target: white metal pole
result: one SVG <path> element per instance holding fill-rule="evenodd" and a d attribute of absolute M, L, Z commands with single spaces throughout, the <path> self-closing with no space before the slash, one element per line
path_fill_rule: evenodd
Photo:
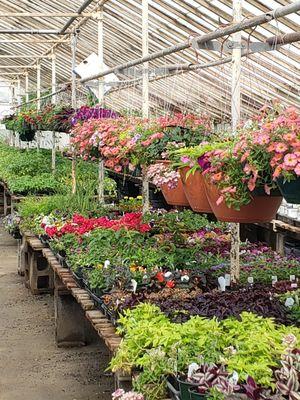
<path fill-rule="evenodd" d="M 40 101 L 41 95 L 41 66 L 40 61 L 37 61 L 36 70 L 37 68 L 37 85 L 36 89 L 37 105 L 37 110 L 40 111 L 41 107 L 41 99 Z M 36 133 L 36 137 L 37 151 L 39 151 L 40 145 L 40 133 L 38 130 Z"/>
<path fill-rule="evenodd" d="M 25 102 L 27 103 L 29 100 L 29 73 L 27 70 L 25 73 Z"/>
<path fill-rule="evenodd" d="M 103 7 L 101 7 L 99 12 L 98 21 L 98 53 L 100 72 L 104 72 L 104 16 Z M 100 158 L 98 168 L 98 199 L 99 203 L 104 203 L 104 181 L 105 177 L 104 166 L 104 160 Z M 100 77 L 98 81 L 99 86 L 98 88 L 98 92 L 99 106 L 102 107 L 104 103 L 104 77 Z"/>
<path fill-rule="evenodd" d="M 142 0 L 142 56 L 144 57 L 148 56 L 149 52 L 149 0 Z M 142 89 L 142 112 L 143 118 L 148 119 L 149 117 L 149 62 L 147 61 L 143 63 Z M 148 212 L 150 207 L 149 194 L 149 179 L 148 179 L 146 166 L 144 166 L 143 171 L 142 193 L 143 201 L 143 213 Z"/>
<path fill-rule="evenodd" d="M 53 94 L 56 92 L 56 55 L 53 49 L 52 54 L 52 89 L 52 96 L 51 100 L 52 104 L 56 104 L 56 95 Z"/>
<path fill-rule="evenodd" d="M 37 85 L 36 90 L 37 106 L 37 110 L 40 110 L 41 106 L 41 100 L 40 102 L 41 92 L 41 66 L 39 61 L 38 61 L 36 66 L 37 74 Z"/>
<path fill-rule="evenodd" d="M 51 58 L 52 62 L 52 93 L 51 102 L 54 106 L 56 103 L 56 94 L 53 93 L 56 93 L 56 55 L 54 50 L 53 49 Z M 56 166 L 56 133 L 54 129 L 52 132 L 52 173 L 55 174 Z"/>
<path fill-rule="evenodd" d="M 232 37 L 234 44 L 234 48 L 232 52 L 232 99 L 231 106 L 232 128 L 233 134 L 236 134 L 236 130 L 240 121 L 241 111 L 241 54 L 242 56 L 241 42 L 242 36 L 240 31 L 233 34 Z M 231 223 L 231 247 L 230 258 L 231 264 L 230 271 L 232 282 L 238 282 L 240 274 L 240 225 L 237 223 Z M 233 0 L 233 24 L 238 23 L 242 21 L 242 0 Z"/>
<path fill-rule="evenodd" d="M 76 61 L 77 39 L 77 33 L 74 33 L 72 37 L 71 45 L 72 55 L 72 75 L 71 94 L 71 98 L 72 106 L 75 110 L 77 109 L 76 88 L 76 75 L 75 71 L 76 65 Z M 76 192 L 76 159 L 74 149 L 72 149 L 72 193 L 75 194 Z"/>

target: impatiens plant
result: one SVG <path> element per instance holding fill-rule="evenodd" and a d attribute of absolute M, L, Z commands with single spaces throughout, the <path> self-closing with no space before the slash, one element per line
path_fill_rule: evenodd
<path fill-rule="evenodd" d="M 173 189 L 177 187 L 179 178 L 180 177 L 178 172 L 173 170 L 169 164 L 160 163 L 156 163 L 152 165 L 147 169 L 147 175 L 149 179 L 150 180 L 159 188 L 163 187 L 164 186 L 168 186 L 169 189 Z"/>

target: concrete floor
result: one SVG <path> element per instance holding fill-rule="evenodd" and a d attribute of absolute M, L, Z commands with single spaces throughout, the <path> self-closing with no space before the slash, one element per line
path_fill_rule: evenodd
<path fill-rule="evenodd" d="M 78 349 L 57 349 L 54 339 L 54 322 L 53 297 L 49 295 L 34 296 L 25 288 L 21 278 L 17 273 L 17 252 L 16 241 L 6 234 L 0 225 L 0 400 L 110 400 L 113 389 L 113 378 L 104 372 L 109 362 L 109 355 L 106 348 L 100 342 L 93 345 Z"/>

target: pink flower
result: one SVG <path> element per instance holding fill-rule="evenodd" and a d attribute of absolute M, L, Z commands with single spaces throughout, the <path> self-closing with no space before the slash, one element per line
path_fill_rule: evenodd
<path fill-rule="evenodd" d="M 283 136 L 284 140 L 291 142 L 296 139 L 296 134 L 294 133 L 288 133 L 284 135 Z"/>
<path fill-rule="evenodd" d="M 275 151 L 278 153 L 284 153 L 287 149 L 287 148 L 286 144 L 285 144 L 281 142 L 279 144 L 278 142 L 275 146 Z"/>
<path fill-rule="evenodd" d="M 297 159 L 296 155 L 292 153 L 289 153 L 285 155 L 284 160 L 284 165 L 288 167 L 295 167 L 297 164 Z"/>
<path fill-rule="evenodd" d="M 266 184 L 264 186 L 265 193 L 269 195 L 270 195 L 271 188 Z"/>
<path fill-rule="evenodd" d="M 253 143 L 256 144 L 263 145 L 267 145 L 270 141 L 270 136 L 267 134 L 259 134 L 254 138 Z"/>
<path fill-rule="evenodd" d="M 282 164 L 281 164 L 277 166 L 273 174 L 273 178 L 278 178 L 280 176 L 283 169 Z"/>
<path fill-rule="evenodd" d="M 220 196 L 217 200 L 216 203 L 218 206 L 224 201 L 224 196 Z"/>
<path fill-rule="evenodd" d="M 191 161 L 189 157 L 185 156 L 182 156 L 181 158 L 181 162 L 185 164 L 191 163 L 189 162 Z"/>
<path fill-rule="evenodd" d="M 298 163 L 294 169 L 295 174 L 298 176 L 300 176 L 300 163 Z"/>
<path fill-rule="evenodd" d="M 248 188 L 251 192 L 252 191 L 255 189 L 256 180 L 255 178 L 251 178 L 248 183 Z"/>

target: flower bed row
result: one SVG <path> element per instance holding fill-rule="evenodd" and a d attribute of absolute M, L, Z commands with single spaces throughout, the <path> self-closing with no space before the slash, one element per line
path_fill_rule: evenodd
<path fill-rule="evenodd" d="M 51 170 L 51 153 L 46 150 L 41 150 L 37 152 L 31 149 L 25 150 L 16 149 L 0 143 L 0 180 L 6 183 L 11 193 L 22 195 L 36 195 L 58 193 L 67 193 L 71 191 L 71 161 L 57 154 L 55 175 Z M 96 195 L 98 176 L 97 166 L 80 160 L 77 164 L 77 180 L 79 191 L 81 187 L 87 196 L 90 194 Z M 110 178 L 105 178 L 105 190 L 107 195 L 114 196 L 116 192 L 116 183 Z"/>
<path fill-rule="evenodd" d="M 93 216 L 74 214 L 69 210 L 59 211 L 59 204 L 45 205 L 46 199 L 42 199 L 42 206 L 33 210 L 27 198 L 21 205 L 19 210 L 24 228 L 30 227 L 46 241 L 64 266 L 70 268 L 79 283 L 89 290 L 96 303 L 118 327 L 120 333 L 124 338 L 120 348 L 111 363 L 112 370 L 132 371 L 135 393 L 125 394 L 121 391 L 115 393 L 113 398 L 142 398 L 153 400 L 167 398 L 167 386 L 173 394 L 178 392 L 181 399 L 202 398 L 220 399 L 239 394 L 250 399 L 297 399 L 299 373 L 298 360 L 299 322 L 299 260 L 292 258 L 283 258 L 265 245 L 242 243 L 241 250 L 242 267 L 241 280 L 238 286 L 227 283 L 226 290 L 221 292 L 222 280 L 228 281 L 230 241 L 226 224 L 208 221 L 207 217 L 187 211 L 179 212 L 154 211 L 142 217 L 140 213 L 123 213 L 121 209 L 105 207 Z"/>

